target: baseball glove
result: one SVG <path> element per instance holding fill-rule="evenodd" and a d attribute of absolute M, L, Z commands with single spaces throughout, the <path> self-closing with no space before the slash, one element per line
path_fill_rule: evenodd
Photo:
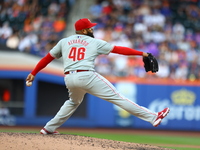
<path fill-rule="evenodd" d="M 153 73 L 158 72 L 159 69 L 157 60 L 156 59 L 151 53 L 147 53 L 150 54 L 146 57 L 143 57 L 144 67 L 146 72 L 151 71 Z"/>

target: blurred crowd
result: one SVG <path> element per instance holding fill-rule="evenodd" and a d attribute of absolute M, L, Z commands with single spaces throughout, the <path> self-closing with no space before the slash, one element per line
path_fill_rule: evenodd
<path fill-rule="evenodd" d="M 73 0 L 4 0 L 0 2 L 0 44 L 5 45 L 10 48 L 20 50 L 21 52 L 25 52 L 30 53 L 35 55 L 44 56 L 48 52 L 51 47 L 55 45 L 58 41 L 62 37 L 67 25 L 67 18 L 70 8 L 70 6 Z"/>
<path fill-rule="evenodd" d="M 115 45 L 131 47 L 138 50 L 152 53 L 156 57 L 159 62 L 159 72 L 153 75 L 149 73 L 147 74 L 144 69 L 141 57 L 128 57 L 115 54 L 112 54 L 108 56 L 100 56 L 96 62 L 96 67 L 97 71 L 104 75 L 108 75 L 113 74 L 122 77 L 136 77 L 145 78 L 149 77 L 158 78 L 166 78 L 184 80 L 190 80 L 192 81 L 200 79 L 200 2 L 196 0 L 125 0 L 96 0 L 96 3 L 90 7 L 90 17 L 92 21 L 98 23 L 94 34 L 96 38 L 103 39 Z"/>
<path fill-rule="evenodd" d="M 137 50 L 152 53 L 157 59 L 159 63 L 159 72 L 155 74 L 146 73 L 144 69 L 141 57 L 130 57 L 114 54 L 99 56 L 95 63 L 97 71 L 103 75 L 108 76 L 113 75 L 121 77 L 131 77 L 148 78 L 146 77 L 188 80 L 194 81 L 200 79 L 200 2 L 196 0 L 114 0 L 94 0 L 95 4 L 89 7 L 89 18 L 94 22 L 99 23 L 95 28 L 94 34 L 96 38 L 105 40 L 112 44 L 116 45 L 130 47 Z M 71 6 L 75 0 L 4 0 L 0 2 L 0 44 L 3 44 L 10 48 L 17 49 L 22 52 L 25 52 L 40 56 L 44 56 L 64 35 L 67 24 L 67 17 Z"/>

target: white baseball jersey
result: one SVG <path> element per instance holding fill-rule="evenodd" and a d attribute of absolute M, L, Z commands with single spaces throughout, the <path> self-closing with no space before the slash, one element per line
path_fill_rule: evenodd
<path fill-rule="evenodd" d="M 113 48 L 113 46 L 105 41 L 98 39 L 93 38 L 89 36 L 76 34 L 64 39 L 60 40 L 56 46 L 51 50 L 50 49 L 50 53 L 53 57 L 58 58 L 63 57 L 64 68 L 64 72 L 70 71 L 73 70 L 89 70 L 94 71 L 94 61 L 97 56 L 103 54 L 109 54 L 110 52 Z"/>

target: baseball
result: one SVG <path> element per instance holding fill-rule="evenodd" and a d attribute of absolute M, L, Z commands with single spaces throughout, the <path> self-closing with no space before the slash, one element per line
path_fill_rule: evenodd
<path fill-rule="evenodd" d="M 26 85 L 29 86 L 33 85 L 32 84 L 32 82 L 26 81 Z"/>

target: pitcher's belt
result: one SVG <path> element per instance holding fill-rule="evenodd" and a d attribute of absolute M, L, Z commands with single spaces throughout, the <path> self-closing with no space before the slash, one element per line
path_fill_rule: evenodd
<path fill-rule="evenodd" d="M 65 75 L 78 72 L 90 71 L 88 70 L 74 70 L 72 71 L 68 71 L 64 73 Z"/>

